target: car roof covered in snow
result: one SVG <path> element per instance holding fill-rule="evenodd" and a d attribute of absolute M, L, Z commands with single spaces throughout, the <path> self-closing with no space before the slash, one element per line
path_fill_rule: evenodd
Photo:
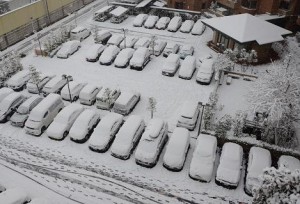
<path fill-rule="evenodd" d="M 182 116 L 189 118 L 193 118 L 193 115 L 194 117 L 196 111 L 199 106 L 199 102 L 197 101 L 185 101 L 183 105 L 182 104 L 181 115 Z"/>
<path fill-rule="evenodd" d="M 191 55 L 187 56 L 186 57 L 182 62 L 182 65 L 191 64 L 195 63 L 195 59 L 196 60 L 194 56 L 189 56 Z"/>
<path fill-rule="evenodd" d="M 281 155 L 278 161 L 278 168 L 281 165 L 285 166 L 287 168 L 292 171 L 297 170 L 295 169 L 299 169 L 300 171 L 300 162 L 297 158 L 290 156 L 286 155 L 282 155 L 282 157 Z"/>
<path fill-rule="evenodd" d="M 31 112 L 29 117 L 33 116 L 35 118 L 41 118 L 43 117 L 45 112 L 44 111 L 48 109 L 54 102 L 58 100 L 62 100 L 60 95 L 52 93 L 50 93 L 47 97 L 40 102 L 35 108 L 33 108 L 32 112 Z"/>
<path fill-rule="evenodd" d="M 176 127 L 173 132 L 169 139 L 169 141 L 167 147 L 167 152 L 170 154 L 176 154 L 180 153 L 177 151 L 180 149 L 183 151 L 185 150 L 185 145 L 183 144 L 189 143 L 190 139 L 190 135 L 189 131 L 185 128 L 180 127 Z"/>
<path fill-rule="evenodd" d="M 118 133 L 118 135 L 131 135 L 135 133 L 136 131 L 140 126 L 140 124 L 143 120 L 141 116 L 136 115 L 132 115 L 130 116 L 129 116 L 123 125 Z"/>
<path fill-rule="evenodd" d="M 48 82 L 45 86 L 46 87 L 52 87 L 62 80 L 63 80 L 61 76 L 56 76 L 54 77 L 49 81 Z"/>
<path fill-rule="evenodd" d="M 30 71 L 27 69 L 23 69 L 25 70 L 20 71 L 15 74 L 9 79 L 8 79 L 7 83 L 9 83 L 17 81 L 21 78 L 22 78 L 30 74 Z"/>
<path fill-rule="evenodd" d="M 223 145 L 222 152 L 222 156 L 220 157 L 225 158 L 230 160 L 234 160 L 239 159 L 240 155 L 241 157 L 242 148 L 241 146 L 235 143 L 228 142 Z"/>
<path fill-rule="evenodd" d="M 83 27 L 84 26 L 77 26 L 77 27 L 71 30 L 71 32 L 79 32 L 87 28 Z"/>
<path fill-rule="evenodd" d="M 200 134 L 197 139 L 197 144 L 195 150 L 195 152 L 202 156 L 202 157 L 206 157 L 211 156 L 214 154 L 215 149 L 213 147 L 217 145 L 217 141 L 216 137 L 212 136 L 213 135 L 204 134 Z"/>
<path fill-rule="evenodd" d="M 143 37 L 139 38 L 139 39 L 136 43 L 136 45 L 142 45 L 146 43 L 148 41 L 149 41 L 151 40 L 147 37 Z"/>
<path fill-rule="evenodd" d="M 89 109 L 85 109 L 78 117 L 74 123 L 73 127 L 74 126 L 80 125 L 78 126 L 83 127 L 83 126 L 87 127 L 87 125 L 89 122 L 90 118 L 91 118 L 96 114 L 97 114 L 95 110 Z"/>
<path fill-rule="evenodd" d="M 0 90 L 0 97 L 2 95 L 6 95 L 13 92 L 14 91 L 10 88 L 6 87 L 2 87 Z"/>
<path fill-rule="evenodd" d="M 84 87 L 81 91 L 80 94 L 83 94 L 81 93 L 85 94 L 89 94 L 93 92 L 96 88 L 98 88 L 96 85 L 88 84 L 85 86 Z"/>
<path fill-rule="evenodd" d="M 151 120 L 148 125 L 145 132 L 147 131 L 148 134 L 150 138 L 157 138 L 157 137 L 159 134 L 162 128 L 163 128 L 164 122 L 162 119 L 156 118 L 155 119 L 151 119 Z"/>
<path fill-rule="evenodd" d="M 101 30 L 96 33 L 100 36 L 107 33 L 110 33 L 110 31 L 106 30 Z"/>
<path fill-rule="evenodd" d="M 133 92 L 127 91 L 122 91 L 119 97 L 118 98 L 115 102 L 115 104 L 123 106 L 121 105 L 124 105 L 125 106 L 131 99 L 132 98 L 136 95 L 138 94 Z"/>
<path fill-rule="evenodd" d="M 0 194 L 0 203 L 5 204 L 11 204 L 20 203 L 24 203 L 24 202 L 29 200 L 27 193 L 22 189 L 20 188 L 11 188 L 13 189 L 8 189 Z"/>
<path fill-rule="evenodd" d="M 37 95 L 33 95 L 30 97 L 19 106 L 22 107 L 29 107 L 32 103 L 33 102 L 37 99 L 39 98 L 43 98 L 41 96 Z"/>
<path fill-rule="evenodd" d="M 262 173 L 264 168 L 272 166 L 271 165 L 271 156 L 270 151 L 260 147 L 251 147 L 249 155 L 249 158 L 251 154 L 252 156 L 252 161 L 251 166 L 248 166 L 249 174 L 250 172 L 252 176 L 256 176 L 256 177 Z"/>
<path fill-rule="evenodd" d="M 5 97 L 2 102 L 3 103 L 6 101 L 11 101 L 16 99 L 21 96 L 23 95 L 19 92 L 14 92 L 10 94 Z"/>
<path fill-rule="evenodd" d="M 166 58 L 166 62 L 176 62 L 179 58 L 180 60 L 180 56 L 178 54 L 170 53 L 168 57 Z"/>
<path fill-rule="evenodd" d="M 110 14 L 116 17 L 118 17 L 122 15 L 128 11 L 128 9 L 121 6 L 118 6 L 117 8 L 110 12 Z"/>
<path fill-rule="evenodd" d="M 73 103 L 71 104 L 70 104 L 61 110 L 55 118 L 54 120 L 58 121 L 68 119 L 73 113 L 74 112 L 81 109 L 83 110 L 83 106 L 79 104 Z"/>
<path fill-rule="evenodd" d="M 122 119 L 123 119 L 123 116 L 117 113 L 111 112 L 109 113 L 103 117 L 98 126 L 97 125 L 97 129 L 101 128 L 99 129 L 105 128 L 112 129 L 110 128 L 114 125 L 115 121 Z"/>
<path fill-rule="evenodd" d="M 124 37 L 117 34 L 113 34 L 110 39 L 109 39 L 107 43 L 116 43 L 120 42 L 123 38 Z"/>

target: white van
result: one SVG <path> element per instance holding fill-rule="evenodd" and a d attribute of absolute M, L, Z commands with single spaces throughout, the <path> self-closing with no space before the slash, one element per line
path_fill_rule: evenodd
<path fill-rule="evenodd" d="M 31 111 L 31 112 L 28 119 L 25 124 L 25 129 L 26 133 L 38 136 L 39 135 L 43 133 L 53 120 L 60 110 L 62 110 L 64 106 L 64 104 L 60 95 L 51 93 Z"/>
<path fill-rule="evenodd" d="M 16 91 L 19 91 L 24 89 L 25 87 L 26 89 L 26 84 L 30 79 L 31 78 L 30 71 L 27 69 L 23 70 L 18 72 L 9 79 L 7 80 L 6 85 L 8 87 Z"/>
<path fill-rule="evenodd" d="M 115 103 L 112 110 L 117 113 L 124 115 L 128 115 L 134 108 L 139 101 L 140 99 L 140 93 L 126 92 L 123 91 L 116 101 L 115 102 Z"/>
<path fill-rule="evenodd" d="M 81 26 L 78 26 L 72 30 L 71 31 L 71 32 L 70 36 L 71 40 L 77 40 L 81 41 L 86 38 L 91 34 L 91 31 L 86 28 Z"/>

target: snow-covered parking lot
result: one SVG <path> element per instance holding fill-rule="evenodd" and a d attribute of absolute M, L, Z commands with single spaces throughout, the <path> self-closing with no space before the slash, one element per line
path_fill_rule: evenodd
<path fill-rule="evenodd" d="M 213 179 L 210 183 L 203 183 L 190 179 L 188 173 L 192 154 L 195 147 L 195 139 L 191 140 L 191 147 L 187 155 L 187 159 L 181 172 L 172 172 L 164 168 L 162 164 L 163 151 L 156 166 L 150 169 L 136 165 L 133 155 L 128 161 L 119 160 L 111 156 L 110 151 L 103 153 L 97 153 L 90 151 L 87 144 L 76 144 L 68 137 L 61 141 L 54 141 L 49 139 L 46 134 L 36 137 L 25 134 L 24 130 L 6 123 L 0 125 L 0 172 L 1 182 L 10 187 L 20 186 L 27 190 L 32 197 L 37 197 L 43 192 L 45 197 L 51 199 L 55 203 L 173 203 L 227 203 L 231 201 L 235 203 L 242 202 L 251 203 L 251 198 L 244 193 L 244 168 L 237 190 L 230 190 L 215 184 L 215 176 L 219 158 L 219 154 L 214 168 Z M 179 78 L 177 73 L 172 77 L 163 76 L 161 72 L 165 58 L 161 56 L 152 58 L 143 71 L 132 70 L 128 67 L 124 69 L 115 68 L 114 65 L 106 66 L 85 61 L 85 55 L 94 41 L 92 35 L 81 43 L 82 47 L 73 55 L 66 59 L 52 58 L 36 56 L 32 51 L 21 61 L 25 68 L 32 65 L 43 73 L 59 75 L 65 74 L 73 76 L 74 80 L 99 86 L 139 92 L 142 98 L 131 114 L 143 116 L 147 124 L 150 119 L 150 113 L 147 109 L 149 97 L 154 97 L 157 102 L 156 111 L 153 116 L 168 121 L 170 133 L 174 129 L 179 111 L 183 103 L 187 100 L 195 100 L 206 103 L 210 93 L 214 90 L 215 82 L 208 86 L 204 86 L 196 83 L 195 74 L 191 80 L 184 80 Z M 178 32 L 174 33 L 154 29 L 136 28 L 131 25 L 134 17 L 130 17 L 121 24 L 112 24 L 108 21 L 103 23 L 94 22 L 91 18 L 81 25 L 88 26 L 97 25 L 101 29 L 106 29 L 123 36 L 122 28 L 129 29 L 127 34 L 139 37 L 145 36 L 150 37 L 154 34 L 160 40 L 176 42 L 181 45 L 188 44 L 195 46 L 194 57 L 203 57 L 211 53 L 217 55 L 205 45 L 211 39 L 212 33 L 208 28 L 202 36 L 195 36 Z M 18 173 L 17 179 L 12 183 L 9 169 Z M 197 136 L 198 126 L 190 133 L 193 139 Z M 102 117 L 106 115 L 107 111 L 97 109 Z M 96 109 L 95 105 L 90 107 L 86 107 Z M 25 89 L 24 93 L 28 94 Z"/>

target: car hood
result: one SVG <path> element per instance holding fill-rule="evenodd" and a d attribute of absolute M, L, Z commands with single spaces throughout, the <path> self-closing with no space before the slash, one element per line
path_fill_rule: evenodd
<path fill-rule="evenodd" d="M 69 131 L 71 132 L 69 133 L 72 138 L 75 139 L 79 140 L 84 139 L 84 138 L 87 133 L 86 129 L 82 128 L 73 128 Z"/>
<path fill-rule="evenodd" d="M 190 167 L 190 174 L 193 178 L 194 177 L 201 179 L 201 180 L 210 181 L 212 176 L 214 165 L 214 163 L 212 162 L 198 160 L 196 161 L 192 161 Z"/>
<path fill-rule="evenodd" d="M 65 124 L 62 124 L 57 122 L 53 122 L 49 127 L 47 130 L 47 135 L 50 136 L 62 136 L 65 131 L 67 127 Z"/>
<path fill-rule="evenodd" d="M 179 157 L 175 155 L 167 154 L 169 155 L 165 155 L 163 161 L 164 159 L 164 163 L 171 167 L 179 167 L 183 164 L 184 160 L 184 157 Z"/>
<path fill-rule="evenodd" d="M 28 115 L 26 114 L 21 115 L 21 114 L 16 113 L 14 114 L 13 115 L 10 119 L 12 122 L 24 122 L 28 117 Z"/>
<path fill-rule="evenodd" d="M 103 148 L 107 145 L 109 141 L 111 136 L 109 132 L 105 131 L 101 132 L 94 132 L 91 137 L 89 141 L 89 144 L 92 146 L 96 147 Z"/>
<path fill-rule="evenodd" d="M 220 180 L 233 184 L 237 184 L 239 182 L 240 178 L 240 172 L 239 170 L 229 169 L 225 168 L 221 166 L 219 166 L 217 172 L 217 176 L 215 177 L 219 180 Z"/>
<path fill-rule="evenodd" d="M 118 144 L 114 144 L 112 147 L 111 151 L 120 155 L 125 155 L 129 154 L 130 150 L 129 145 Z"/>

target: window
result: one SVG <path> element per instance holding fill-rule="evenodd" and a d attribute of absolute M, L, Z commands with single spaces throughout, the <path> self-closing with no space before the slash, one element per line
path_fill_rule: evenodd
<path fill-rule="evenodd" d="M 175 2 L 175 9 L 183 9 L 183 2 Z"/>
<path fill-rule="evenodd" d="M 244 7 L 251 9 L 256 9 L 257 5 L 257 0 L 242 0 L 241 5 Z"/>
<path fill-rule="evenodd" d="M 290 9 L 290 5 L 291 1 L 289 0 L 281 0 L 279 8 L 281 9 L 288 10 Z"/>

